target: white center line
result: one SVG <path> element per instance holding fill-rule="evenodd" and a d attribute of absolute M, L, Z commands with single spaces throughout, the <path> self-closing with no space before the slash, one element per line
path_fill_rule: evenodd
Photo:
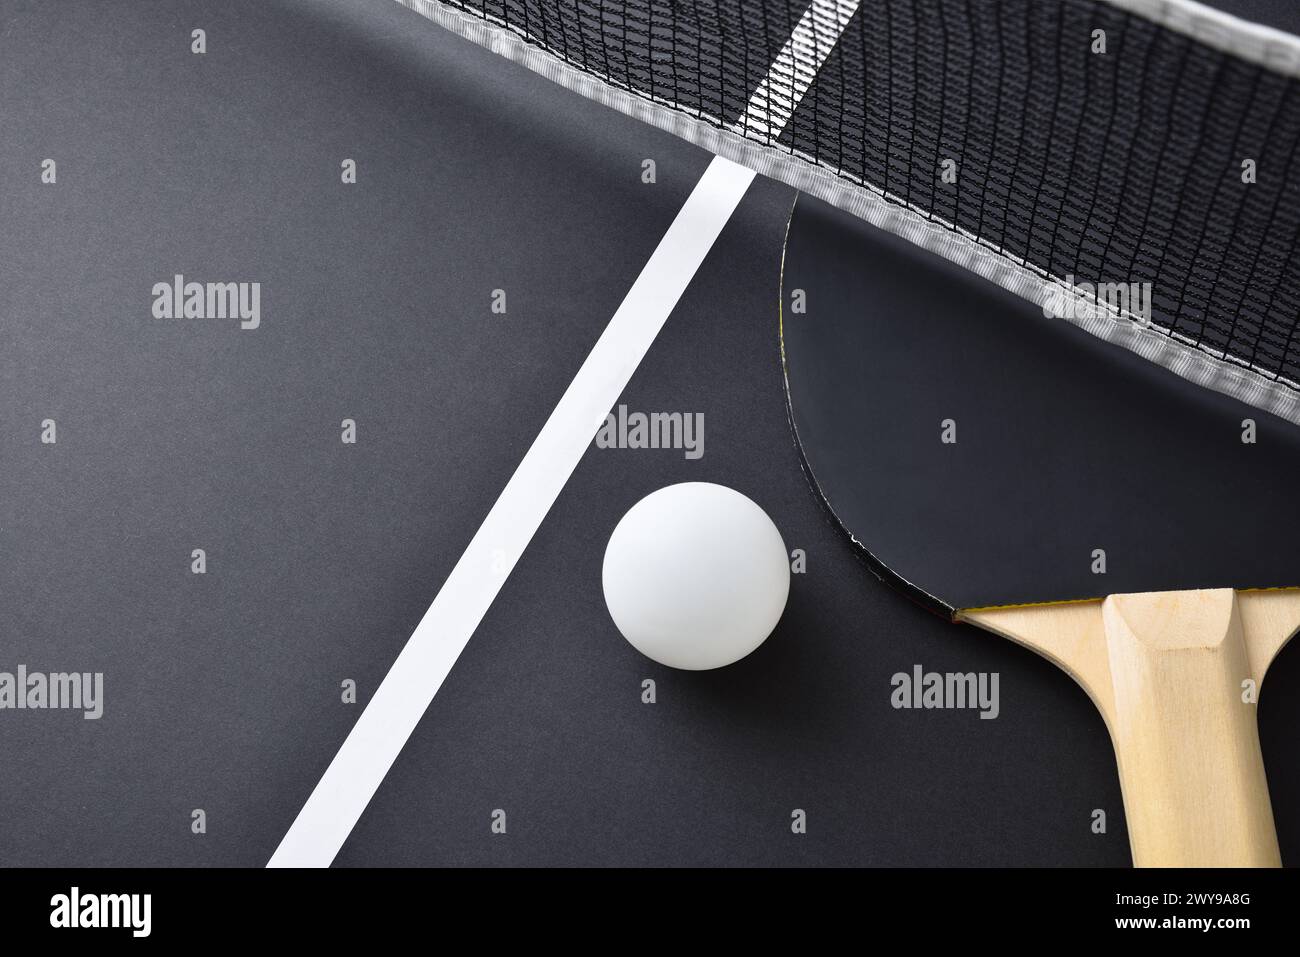
<path fill-rule="evenodd" d="M 859 8 L 860 0 L 815 0 L 804 13 L 764 79 L 751 95 L 744 116 L 730 127 L 735 131 L 765 138 L 769 143 L 779 137 L 837 43 L 849 21 Z"/>
<path fill-rule="evenodd" d="M 614 405 L 754 177 L 754 172 L 722 158 L 714 158 L 487 516 L 272 857 L 268 866 L 328 866 L 346 839 L 584 453 L 610 408 Z"/>
<path fill-rule="evenodd" d="M 714 157 L 404 647 L 271 858 L 267 867 L 327 867 L 333 861 L 591 442 L 753 180 L 755 173 L 724 158 Z M 773 74 L 810 61 L 802 51 L 814 35 L 817 67 L 823 62 L 852 12 L 845 0 L 815 0 L 773 68 Z M 813 77 L 801 68 L 794 99 L 786 92 L 784 115 L 762 119 L 765 128 L 780 132 Z M 833 38 L 814 30 L 814 8 L 837 23 Z M 773 77 L 769 75 L 751 100 L 749 112 L 755 114 L 760 95 L 770 103 Z"/>

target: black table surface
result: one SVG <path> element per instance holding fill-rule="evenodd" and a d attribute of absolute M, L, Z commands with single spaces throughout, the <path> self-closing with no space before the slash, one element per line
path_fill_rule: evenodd
<path fill-rule="evenodd" d="M 104 713 L 0 710 L 0 865 L 264 865 L 709 160 L 708 154 L 563 90 L 440 29 L 391 0 L 185 0 L 176 3 L 0 2 L 0 670 L 104 672 Z M 1067 675 L 1019 647 L 935 616 L 873 580 L 810 494 L 787 423 L 776 327 L 781 257 L 794 191 L 756 180 L 621 398 L 632 409 L 704 413 L 705 455 L 692 461 L 679 450 L 589 449 L 337 859 L 338 865 L 809 864 L 844 865 L 1126 865 L 1129 858 L 1119 786 L 1103 721 Z M 747 660 L 713 673 L 677 673 L 644 659 L 618 635 L 603 605 L 599 569 L 607 536 L 629 506 L 656 487 L 689 479 L 722 482 L 754 498 L 807 560 L 777 632 Z M 1291 650 L 1275 664 L 1258 712 L 1284 860 L 1300 861 L 1300 764 L 1291 743 L 1300 724 L 1300 664 Z M 999 673 L 1001 714 L 893 709 L 891 677 L 919 665 L 930 671 Z M 150 289 L 178 274 L 197 281 L 260 281 L 261 321 L 155 319 Z M 40 182 L 43 159 L 57 160 L 57 183 Z M 339 441 L 342 420 L 356 420 L 356 444 Z M 792 810 L 807 812 L 807 834 L 791 833 Z M 194 28 L 206 30 L 207 53 L 189 51 Z M 508 833 L 491 833 L 493 810 L 507 811 Z M 357 183 L 340 182 L 343 160 L 356 159 Z M 641 182 L 643 159 L 657 161 L 656 183 Z M 1094 809 L 1108 812 L 1107 833 L 1092 833 Z M 492 290 L 506 290 L 506 314 L 491 311 Z M 193 549 L 205 550 L 206 574 L 191 573 Z M 656 703 L 641 702 L 644 679 L 657 682 Z M 345 680 L 357 682 L 357 704 L 340 700 Z M 57 443 L 39 441 L 47 419 L 57 422 Z M 194 809 L 205 811 L 207 833 L 191 832 Z"/>

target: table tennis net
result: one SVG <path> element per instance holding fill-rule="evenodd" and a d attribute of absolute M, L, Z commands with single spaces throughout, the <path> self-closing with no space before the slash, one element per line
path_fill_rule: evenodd
<path fill-rule="evenodd" d="M 1179 2 L 1064 0 L 504 0 L 400 0 L 439 22 L 578 91 L 859 214 L 1042 305 L 1191 379 L 1300 423 L 1300 258 L 1296 255 L 1300 229 L 1300 42 Z"/>

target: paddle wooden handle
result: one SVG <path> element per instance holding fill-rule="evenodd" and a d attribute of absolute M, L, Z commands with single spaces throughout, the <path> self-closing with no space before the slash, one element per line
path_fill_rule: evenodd
<path fill-rule="evenodd" d="M 1112 596 L 1103 603 L 1102 614 L 1113 694 L 1109 720 L 1119 771 L 1134 862 L 1137 866 L 1280 866 L 1280 857 L 1257 728 L 1254 681 L 1237 603 L 1232 592 L 1187 592 Z"/>
<path fill-rule="evenodd" d="M 1104 600 L 962 611 L 957 617 L 1031 647 L 1061 666 L 1086 690 L 1106 720 L 1116 752 L 1134 863 L 1139 866 L 1280 866 L 1280 858 L 1257 729 L 1255 696 L 1269 663 L 1300 625 L 1300 589 L 1242 592 L 1214 590 L 1112 595 Z"/>

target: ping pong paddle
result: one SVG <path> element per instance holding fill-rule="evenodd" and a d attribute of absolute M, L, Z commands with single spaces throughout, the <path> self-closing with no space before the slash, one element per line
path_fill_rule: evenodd
<path fill-rule="evenodd" d="M 782 271 L 781 347 L 790 415 L 806 473 L 830 514 L 877 575 L 951 620 L 980 627 L 1038 651 L 1077 679 L 1104 716 L 1115 748 L 1134 863 L 1140 866 L 1277 866 L 1280 858 L 1258 736 L 1254 696 L 1272 660 L 1300 623 L 1300 512 L 1292 504 L 1300 460 L 1300 429 L 1166 372 L 937 257 L 809 197 L 799 197 L 790 222 Z"/>

